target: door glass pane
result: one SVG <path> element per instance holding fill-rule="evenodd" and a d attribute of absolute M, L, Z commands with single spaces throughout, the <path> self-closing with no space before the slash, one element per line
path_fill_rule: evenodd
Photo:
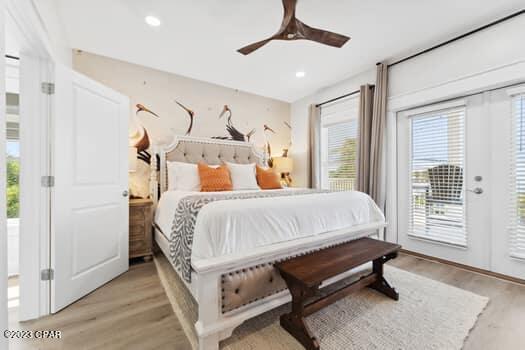
<path fill-rule="evenodd" d="M 464 126 L 465 108 L 454 108 L 413 116 L 410 121 L 411 129 L 410 196 L 411 204 L 410 208 L 409 235 L 425 239 L 461 246 L 467 246 L 465 222 L 464 177 Z"/>
<path fill-rule="evenodd" d="M 511 145 L 511 177 L 510 181 L 511 185 L 510 194 L 511 201 L 510 206 L 511 209 L 509 230 L 510 236 L 510 245 L 509 250 L 512 257 L 525 259 L 525 95 L 514 96 L 512 101 L 513 107 L 513 124 L 512 133 L 513 137 Z"/>

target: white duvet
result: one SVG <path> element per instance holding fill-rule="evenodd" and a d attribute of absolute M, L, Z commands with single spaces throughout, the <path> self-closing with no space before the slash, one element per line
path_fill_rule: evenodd
<path fill-rule="evenodd" d="M 278 197 L 224 200 L 209 203 L 200 210 L 195 227 L 192 251 L 192 261 L 240 252 L 259 247 L 319 234 L 363 224 L 381 223 L 385 221 L 383 214 L 372 199 L 362 192 L 349 191 Z M 163 193 L 155 214 L 155 221 L 166 237 L 170 238 L 175 210 L 181 198 L 190 195 L 207 195 L 201 192 L 169 191 Z M 295 189 L 287 189 L 278 191 L 292 191 Z"/>

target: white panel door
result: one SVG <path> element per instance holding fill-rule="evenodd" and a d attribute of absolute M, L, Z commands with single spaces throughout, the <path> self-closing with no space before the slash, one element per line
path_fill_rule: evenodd
<path fill-rule="evenodd" d="M 491 165 L 493 182 L 492 189 L 493 194 L 492 205 L 491 270 L 525 280 L 525 87 L 514 89 L 501 89 L 492 92 L 490 98 L 490 112 L 492 140 L 491 155 Z"/>
<path fill-rule="evenodd" d="M 51 284 L 51 311 L 56 312 L 124 272 L 128 269 L 128 166 L 127 162 L 129 103 L 128 98 L 88 78 L 58 64 L 55 69 L 55 86 L 53 122 L 53 165 L 55 184 L 52 197 L 51 265 L 54 270 L 54 279 Z"/>
<path fill-rule="evenodd" d="M 465 99 L 398 113 L 397 119 L 398 169 L 398 241 L 405 249 L 485 269 L 489 268 L 490 214 L 490 189 L 489 162 L 486 157 L 490 153 L 489 130 L 485 99 L 483 95 L 477 95 Z"/>

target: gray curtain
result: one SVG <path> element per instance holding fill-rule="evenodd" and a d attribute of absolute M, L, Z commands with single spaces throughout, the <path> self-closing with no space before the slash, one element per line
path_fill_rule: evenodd
<path fill-rule="evenodd" d="M 369 194 L 376 202 L 380 208 L 383 208 L 383 203 L 380 203 L 381 197 L 381 176 L 382 156 L 385 130 L 386 126 L 387 98 L 387 84 L 388 66 L 382 62 L 377 65 L 377 72 L 373 106 L 373 114 L 371 128 L 370 157 L 369 182 Z"/>
<path fill-rule="evenodd" d="M 387 80 L 387 65 L 380 62 L 377 66 L 377 71 L 376 84 L 375 89 L 368 85 L 361 86 L 360 93 L 359 128 L 358 164 L 357 179 L 357 190 L 368 193 L 382 209 L 384 203 L 380 203 L 381 197 L 381 173 L 383 145 L 386 122 Z"/>
<path fill-rule="evenodd" d="M 310 167 L 309 186 L 311 188 L 320 188 L 320 120 L 320 108 L 315 105 L 310 105 L 309 126 L 309 169 Z"/>
<path fill-rule="evenodd" d="M 359 121 L 358 122 L 359 127 L 358 148 L 358 157 L 356 190 L 367 193 L 370 192 L 369 182 L 370 174 L 370 155 L 371 135 L 371 131 L 373 112 L 374 91 L 374 87 L 368 84 L 360 87 Z"/>

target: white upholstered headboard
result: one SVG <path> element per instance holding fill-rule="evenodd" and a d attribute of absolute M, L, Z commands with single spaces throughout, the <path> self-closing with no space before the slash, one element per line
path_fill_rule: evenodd
<path fill-rule="evenodd" d="M 176 136 L 174 140 L 170 145 L 157 150 L 155 153 L 159 155 L 160 167 L 160 173 L 157 173 L 156 157 L 152 157 L 151 195 L 155 203 L 158 198 L 158 185 L 160 182 L 160 193 L 167 191 L 167 172 L 166 161 L 175 161 L 195 164 L 202 161 L 210 165 L 218 165 L 227 162 L 243 164 L 256 163 L 260 165 L 265 165 L 266 160 L 264 154 L 258 150 L 252 143 L 208 138 L 202 138 L 183 136 Z"/>

